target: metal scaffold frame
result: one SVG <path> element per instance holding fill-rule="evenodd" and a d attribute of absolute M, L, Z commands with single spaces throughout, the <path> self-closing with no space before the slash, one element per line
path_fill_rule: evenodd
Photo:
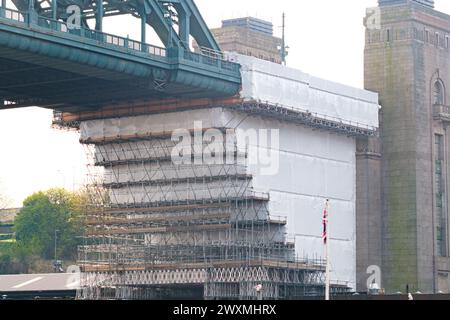
<path fill-rule="evenodd" d="M 324 294 L 325 261 L 296 258 L 294 242 L 287 241 L 286 228 L 287 218 L 271 216 L 269 208 L 269 195 L 253 190 L 252 183 L 253 177 L 246 166 L 247 150 L 240 150 L 234 144 L 233 163 L 195 164 L 176 164 L 170 159 L 174 145 L 169 135 L 157 135 L 109 138 L 101 141 L 83 141 L 90 160 L 90 168 L 92 204 L 86 212 L 86 229 L 84 245 L 79 248 L 79 263 L 82 268 L 82 288 L 78 293 L 78 299 L 148 299 L 171 298 L 235 299 L 248 300 L 260 298 L 267 299 L 290 299 Z M 347 286 L 334 286 L 335 292 L 348 290 Z M 203 150 L 204 146 L 193 145 L 193 150 Z M 262 294 L 256 290 L 257 285 L 263 287 Z M 194 153 L 192 159 L 199 155 Z"/>
<path fill-rule="evenodd" d="M 238 111 L 250 115 L 254 115 L 286 121 L 303 125 L 316 129 L 329 131 L 354 137 L 375 137 L 379 135 L 378 128 L 360 123 L 310 112 L 301 106 L 292 107 L 254 100 L 245 101 L 241 98 L 236 97 L 229 100 L 217 101 L 213 103 L 201 101 L 184 102 L 188 107 L 178 109 L 181 110 L 207 109 L 217 107 Z M 131 107 L 116 108 L 115 110 L 107 109 L 98 113 L 94 112 L 87 115 L 83 114 L 75 114 L 59 112 L 55 112 L 54 117 L 54 125 L 62 127 L 79 128 L 81 121 L 101 119 L 105 113 L 112 117 L 116 114 L 123 117 L 159 113 L 163 112 L 163 105 L 147 106 L 144 104 Z M 176 103 L 182 105 L 181 101 Z"/>

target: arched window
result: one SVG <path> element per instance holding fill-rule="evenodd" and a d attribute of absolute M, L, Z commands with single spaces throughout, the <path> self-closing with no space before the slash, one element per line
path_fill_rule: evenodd
<path fill-rule="evenodd" d="M 443 105 L 445 101 L 445 96 L 443 83 L 439 80 L 438 79 L 435 83 L 434 88 L 434 104 L 439 105 Z"/>

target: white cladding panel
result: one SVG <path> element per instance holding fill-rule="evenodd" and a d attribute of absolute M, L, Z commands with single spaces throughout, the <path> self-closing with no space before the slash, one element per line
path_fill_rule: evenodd
<path fill-rule="evenodd" d="M 223 119 L 225 115 L 220 108 L 212 108 L 207 110 L 193 110 L 182 112 L 148 115 L 133 117 L 126 117 L 114 119 L 105 119 L 86 121 L 82 122 L 80 126 L 81 139 L 100 139 L 106 137 L 112 137 L 132 135 L 139 135 L 163 133 L 169 133 L 181 129 L 193 129 L 195 121 L 201 120 L 203 128 L 219 128 L 228 122 Z"/>
<path fill-rule="evenodd" d="M 321 118 L 338 120 L 347 123 L 356 124 L 360 127 L 373 127 L 378 128 L 379 124 L 378 118 L 379 106 L 377 93 L 351 87 L 311 76 L 298 70 L 267 61 L 234 53 L 227 53 L 230 60 L 241 64 L 242 84 L 241 97 L 247 100 L 254 100 L 294 108 L 310 112 Z"/>
<path fill-rule="evenodd" d="M 253 175 L 253 187 L 257 191 L 270 193 L 270 214 L 276 216 L 287 216 L 288 220 L 287 229 L 288 234 L 296 238 L 296 252 L 299 257 L 324 257 L 324 246 L 321 238 L 322 232 L 322 215 L 326 199 L 330 199 L 331 204 L 329 229 L 331 241 L 332 280 L 348 282 L 351 287 L 355 288 L 356 274 L 356 245 L 355 241 L 356 227 L 355 205 L 356 189 L 356 139 L 275 120 L 262 119 L 258 117 L 248 117 L 242 121 L 239 128 L 245 131 L 253 129 L 274 129 L 279 130 L 280 141 L 278 149 L 279 159 L 278 170 L 273 174 L 268 175 L 262 174 L 262 170 L 256 166 L 250 166 L 250 171 Z M 265 152 L 273 147 L 271 144 L 249 148 L 250 156 L 257 157 L 254 153 Z"/>

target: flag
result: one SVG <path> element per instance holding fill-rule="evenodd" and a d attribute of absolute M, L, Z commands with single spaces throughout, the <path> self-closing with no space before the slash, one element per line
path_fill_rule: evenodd
<path fill-rule="evenodd" d="M 327 200 L 326 203 L 323 213 L 323 220 L 322 218 L 323 226 L 323 232 L 322 236 L 324 244 L 326 245 L 328 240 L 328 232 L 327 228 L 328 224 L 328 214 L 329 200 Z"/>

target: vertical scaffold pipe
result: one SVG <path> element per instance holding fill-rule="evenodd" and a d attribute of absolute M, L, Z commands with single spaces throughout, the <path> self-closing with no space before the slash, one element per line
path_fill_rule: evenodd
<path fill-rule="evenodd" d="M 328 217 L 329 211 L 329 201 L 327 198 L 326 202 L 325 207 L 323 214 L 323 237 L 325 254 L 326 264 L 326 274 L 325 295 L 325 300 L 329 301 L 330 299 L 330 262 L 329 229 L 329 221 Z"/>

